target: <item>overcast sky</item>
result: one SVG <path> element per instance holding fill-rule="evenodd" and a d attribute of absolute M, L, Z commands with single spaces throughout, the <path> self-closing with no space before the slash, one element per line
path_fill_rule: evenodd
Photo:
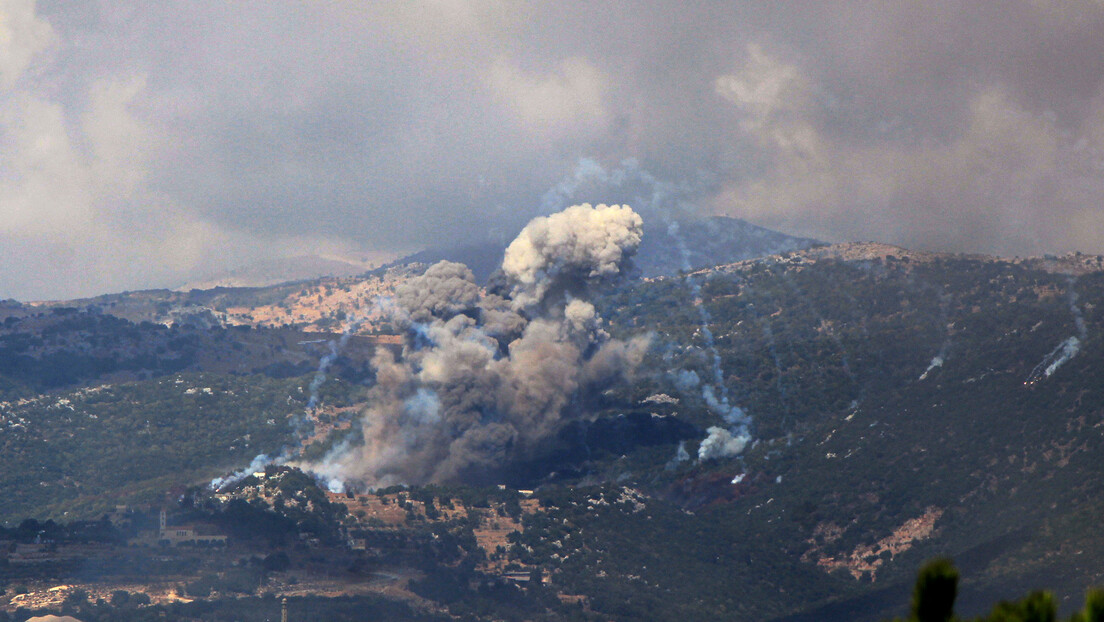
<path fill-rule="evenodd" d="M 191 277 L 272 257 L 304 254 L 365 255 L 511 234 L 543 208 L 541 199 L 588 158 L 612 170 L 629 157 L 656 178 L 676 185 L 700 213 L 732 215 L 778 230 L 832 241 L 875 240 L 927 249 L 1025 255 L 1069 251 L 1104 253 L 1104 4 L 1098 0 L 931 2 L 519 2 L 301 2 L 0 0 L 0 298 L 55 298 L 184 283 Z M 601 187 L 580 198 L 603 202 Z"/>

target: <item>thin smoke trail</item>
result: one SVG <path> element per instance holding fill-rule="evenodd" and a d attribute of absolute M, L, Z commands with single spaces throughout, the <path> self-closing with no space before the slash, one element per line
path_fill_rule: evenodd
<path fill-rule="evenodd" d="M 667 220 L 668 234 L 675 240 L 682 260 L 683 274 L 683 281 L 691 292 L 691 299 L 698 312 L 700 322 L 698 327 L 710 356 L 714 390 L 720 391 L 720 403 L 727 406 L 729 402 L 729 395 L 727 387 L 724 382 L 724 376 L 720 354 L 715 345 L 715 339 L 711 330 L 712 318 L 703 300 L 702 287 L 695 276 L 690 272 L 689 252 L 684 239 L 680 234 L 677 222 Z M 723 416 L 727 413 L 717 413 Z"/>
<path fill-rule="evenodd" d="M 768 351 L 771 356 L 776 372 L 776 387 L 779 393 L 781 403 L 784 410 L 786 406 L 787 394 L 783 382 L 783 370 L 770 323 L 768 318 L 761 318 L 762 324 L 762 332 L 767 345 Z"/>
<path fill-rule="evenodd" d="M 943 293 L 941 288 L 939 288 L 940 308 L 940 320 L 946 334 L 944 339 L 937 354 L 933 357 L 928 366 L 918 379 L 920 381 L 925 380 L 934 369 L 942 367 L 946 360 L 951 343 L 948 313 L 951 299 L 951 295 Z"/>
<path fill-rule="evenodd" d="M 1059 368 L 1079 353 L 1083 342 L 1087 336 L 1087 329 L 1082 312 L 1077 305 L 1078 297 L 1075 288 L 1076 279 L 1070 278 L 1068 288 L 1068 305 L 1079 335 L 1069 337 L 1060 343 L 1037 365 L 1033 369 L 1025 381 L 1024 385 L 1031 385 L 1050 377 Z"/>
<path fill-rule="evenodd" d="M 700 383 L 701 395 L 709 409 L 722 418 L 728 428 L 712 427 L 698 452 L 701 459 L 739 454 L 750 439 L 748 431 L 751 419 L 742 408 L 733 403 L 725 382 L 722 361 L 712 330 L 712 319 L 703 299 L 701 282 L 692 274 L 691 254 L 672 212 L 693 213 L 693 207 L 681 199 L 701 190 L 693 184 L 678 184 L 662 181 L 641 167 L 636 159 L 628 159 L 609 172 L 594 159 L 584 158 L 579 161 L 573 174 L 551 188 L 542 198 L 542 210 L 552 211 L 575 199 L 575 195 L 589 185 L 595 185 L 633 191 L 635 195 L 630 201 L 646 214 L 659 217 L 666 227 L 666 234 L 674 241 L 683 273 L 683 280 L 698 311 L 698 329 L 703 339 L 709 360 L 710 383 Z"/>
<path fill-rule="evenodd" d="M 312 433 L 317 410 L 320 400 L 320 390 L 328 378 L 328 371 L 352 338 L 368 319 L 378 312 L 385 317 L 392 317 L 396 312 L 396 307 L 390 297 L 382 296 L 377 296 L 366 312 L 359 315 L 346 322 L 339 338 L 330 340 L 327 344 L 329 352 L 320 359 L 319 365 L 309 386 L 309 397 L 308 402 L 300 418 L 303 429 L 298 430 L 300 446 Z"/>
<path fill-rule="evenodd" d="M 731 403 L 728 388 L 725 382 L 721 358 L 711 328 L 712 318 L 704 302 L 701 285 L 692 273 L 689 250 L 676 222 L 666 212 L 662 212 L 668 235 L 675 240 L 682 264 L 683 281 L 690 290 L 693 303 L 698 310 L 700 331 L 711 356 L 713 383 L 703 385 L 702 394 L 708 406 L 728 424 L 728 429 L 715 426 L 707 429 L 707 436 L 699 447 L 698 455 L 700 460 L 734 456 L 742 453 L 750 439 L 749 428 L 750 418 L 742 408 Z M 720 391 L 719 399 L 714 393 Z"/>
<path fill-rule="evenodd" d="M 219 490 L 236 483 L 253 473 L 263 470 L 266 466 L 283 464 L 293 459 L 301 452 L 306 441 L 313 435 L 319 401 L 319 391 L 326 381 L 328 371 L 356 332 L 376 311 L 385 311 L 392 306 L 387 297 L 378 297 L 366 312 L 354 318 L 346 323 L 339 338 L 330 340 L 327 345 L 329 352 L 320 359 L 319 365 L 309 386 L 310 393 L 307 405 L 301 413 L 292 419 L 290 423 L 294 436 L 294 443 L 283 447 L 279 452 L 272 454 L 259 454 L 245 467 L 229 475 L 212 479 L 208 487 Z"/>
<path fill-rule="evenodd" d="M 1070 311 L 1074 318 L 1075 325 L 1078 331 L 1079 336 L 1082 341 L 1087 337 L 1087 329 L 1083 315 L 1077 304 L 1079 297 L 1075 289 L 1076 279 L 1071 277 L 1068 284 L 1068 302 Z"/>
<path fill-rule="evenodd" d="M 818 321 L 819 326 L 825 327 L 825 332 L 836 347 L 839 353 L 840 361 L 845 372 L 853 384 L 857 384 L 857 380 L 852 370 L 849 357 L 846 349 L 836 332 L 819 311 L 810 297 L 803 292 L 784 267 L 781 273 L 783 281 L 791 291 L 813 315 Z"/>

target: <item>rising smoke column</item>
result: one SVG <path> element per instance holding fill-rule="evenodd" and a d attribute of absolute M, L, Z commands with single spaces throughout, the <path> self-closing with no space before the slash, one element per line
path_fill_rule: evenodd
<path fill-rule="evenodd" d="M 573 198 L 581 189 L 595 185 L 631 193 L 633 204 L 643 208 L 648 215 L 661 219 L 666 226 L 668 235 L 675 242 L 684 275 L 683 279 L 699 317 L 699 328 L 709 359 L 710 382 L 704 382 L 694 373 L 695 382 L 688 384 L 684 375 L 678 385 L 685 390 L 692 388 L 698 390 L 710 411 L 719 416 L 726 425 L 709 427 L 706 438 L 699 447 L 699 460 L 733 456 L 742 452 L 750 438 L 749 427 L 752 419 L 743 409 L 731 401 L 719 355 L 711 329 L 712 319 L 703 301 L 701 284 L 691 269 L 690 253 L 675 216 L 692 214 L 695 208 L 682 199 L 701 191 L 709 183 L 673 183 L 661 180 L 642 168 L 636 159 L 627 159 L 611 171 L 607 171 L 593 159 L 581 159 L 573 173 L 547 192 L 542 199 L 542 205 L 546 210 Z"/>
<path fill-rule="evenodd" d="M 642 219 L 629 206 L 583 204 L 531 221 L 505 251 L 500 283 L 488 293 L 480 292 L 469 269 L 457 263 L 440 262 L 396 291 L 394 320 L 407 330 L 402 358 L 385 349 L 378 350 L 372 362 L 377 378 L 361 421 L 362 445 L 338 449 L 319 463 L 300 465 L 340 487 L 340 482 L 354 481 L 372 487 L 454 481 L 492 471 L 537 446 L 565 422 L 568 404 L 579 394 L 604 388 L 615 379 L 630 376 L 643 357 L 649 340 L 645 337 L 624 341 L 610 338 L 596 309 L 586 299 L 592 289 L 620 275 L 642 238 Z"/>
<path fill-rule="evenodd" d="M 1071 278 L 1068 288 L 1068 305 L 1078 332 L 1078 336 L 1071 336 L 1061 342 L 1037 365 L 1033 369 L 1025 381 L 1024 385 L 1030 385 L 1050 377 L 1061 366 L 1079 353 L 1081 346 L 1087 335 L 1087 330 L 1081 309 L 1077 306 L 1078 296 L 1074 288 L 1075 280 Z"/>

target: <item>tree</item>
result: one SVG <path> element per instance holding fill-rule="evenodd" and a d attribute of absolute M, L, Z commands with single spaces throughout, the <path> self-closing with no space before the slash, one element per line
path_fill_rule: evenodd
<path fill-rule="evenodd" d="M 1086 597 L 1086 602 L 1084 610 L 1074 616 L 1073 622 L 1104 622 L 1104 589 L 1094 589 L 1089 591 Z"/>
<path fill-rule="evenodd" d="M 996 606 L 988 618 L 989 622 L 1055 622 L 1057 618 L 1056 604 L 1051 593 L 1043 591 L 1035 591 L 1020 601 L 1012 602 L 1002 602 Z"/>
<path fill-rule="evenodd" d="M 950 622 L 958 619 L 953 616 L 953 608 L 957 591 L 958 573 L 950 559 L 939 558 L 928 562 L 920 570 L 914 590 L 911 612 L 908 622 Z M 988 616 L 977 618 L 978 622 L 1057 622 L 1057 607 L 1053 594 L 1047 591 L 1038 590 L 1017 601 L 1003 601 L 996 605 Z M 1087 593 L 1084 609 L 1070 617 L 1068 622 L 1104 622 L 1104 589 L 1096 588 Z"/>
<path fill-rule="evenodd" d="M 954 602 L 956 598 L 959 575 L 951 560 L 947 558 L 937 558 L 926 563 L 920 570 L 914 589 L 911 610 L 911 618 L 920 622 L 948 622 L 953 616 Z"/>

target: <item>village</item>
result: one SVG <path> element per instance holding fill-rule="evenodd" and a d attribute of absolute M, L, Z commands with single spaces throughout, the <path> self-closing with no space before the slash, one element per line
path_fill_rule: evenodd
<path fill-rule="evenodd" d="M 399 489 L 367 494 L 290 490 L 287 481 L 300 473 L 280 466 L 251 474 L 232 491 L 215 493 L 208 499 L 224 507 L 241 501 L 275 516 L 274 507 L 287 514 L 334 516 L 332 533 L 314 527 L 288 533 L 285 540 L 248 537 L 251 525 L 228 523 L 225 516 L 200 512 L 194 507 L 121 505 L 81 532 L 49 522 L 25 521 L 21 528 L 0 534 L 0 611 L 37 610 L 61 607 L 76 600 L 162 605 L 231 596 L 345 596 L 377 594 L 420 602 L 408 584 L 424 575 L 416 560 L 423 535 L 461 530 L 471 535 L 479 573 L 494 580 L 523 585 L 534 579 L 532 569 L 510 560 L 511 535 L 523 532 L 523 516 L 540 511 L 531 491 L 495 490 L 502 500 L 468 500 Z"/>

